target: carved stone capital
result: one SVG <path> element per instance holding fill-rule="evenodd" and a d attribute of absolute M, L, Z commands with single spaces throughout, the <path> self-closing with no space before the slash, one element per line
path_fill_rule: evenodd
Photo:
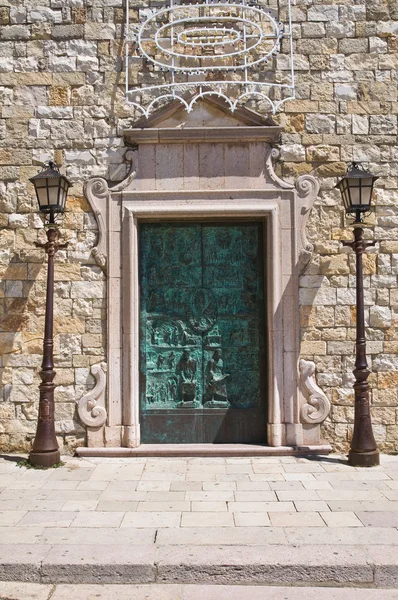
<path fill-rule="evenodd" d="M 91 372 L 96 379 L 96 383 L 95 387 L 82 397 L 78 402 L 78 413 L 81 420 L 84 424 L 90 427 L 100 427 L 106 423 L 107 413 L 105 407 L 106 377 L 107 366 L 106 363 L 102 362 L 91 367 Z"/>
<path fill-rule="evenodd" d="M 132 182 L 136 176 L 136 160 L 137 152 L 129 150 L 126 154 L 126 159 L 132 163 L 127 178 L 118 184 L 110 187 L 105 179 L 100 177 L 94 177 L 87 182 L 84 187 L 84 193 L 92 209 L 97 221 L 99 232 L 97 246 L 93 248 L 92 253 L 98 265 L 106 272 L 107 264 L 108 247 L 107 240 L 108 225 L 107 212 L 107 205 L 110 200 L 112 193 L 119 192 L 126 188 Z"/>
<path fill-rule="evenodd" d="M 300 372 L 302 385 L 308 395 L 307 401 L 301 408 L 301 420 L 306 423 L 314 424 L 323 422 L 329 414 L 331 406 L 328 398 L 317 384 L 315 377 L 315 362 L 301 359 L 299 363 Z"/>

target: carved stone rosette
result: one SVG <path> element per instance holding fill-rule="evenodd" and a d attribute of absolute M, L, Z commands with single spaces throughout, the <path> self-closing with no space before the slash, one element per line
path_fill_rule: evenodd
<path fill-rule="evenodd" d="M 329 414 L 331 406 L 330 401 L 321 389 L 317 384 L 315 378 L 315 362 L 301 359 L 299 364 L 301 379 L 304 387 L 309 396 L 306 403 L 301 408 L 301 420 L 305 423 L 313 424 L 322 423 Z"/>
<path fill-rule="evenodd" d="M 107 367 L 106 363 L 102 362 L 91 367 L 91 372 L 97 381 L 95 387 L 82 397 L 78 402 L 78 413 L 81 420 L 84 424 L 90 427 L 101 427 L 106 423 L 107 413 L 105 407 L 106 381 L 106 377 Z"/>

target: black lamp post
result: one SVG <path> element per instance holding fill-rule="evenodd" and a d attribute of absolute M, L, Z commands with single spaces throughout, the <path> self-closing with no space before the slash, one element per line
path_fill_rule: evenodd
<path fill-rule="evenodd" d="M 29 180 L 34 184 L 39 206 L 39 210 L 49 216 L 47 233 L 47 242 L 43 244 L 36 243 L 37 247 L 44 248 L 48 258 L 45 322 L 45 329 L 43 347 L 43 358 L 40 376 L 42 381 L 39 387 L 40 392 L 38 421 L 35 437 L 28 461 L 33 465 L 45 467 L 50 467 L 58 463 L 60 459 L 60 453 L 55 433 L 54 414 L 54 392 L 55 386 L 53 382 L 55 375 L 53 359 L 53 314 L 54 292 L 54 257 L 59 248 L 66 248 L 67 244 L 58 244 L 58 230 L 55 223 L 55 214 L 64 212 L 68 190 L 71 184 L 59 171 L 58 167 L 50 161 L 48 167 Z"/>
<path fill-rule="evenodd" d="M 355 395 L 355 402 L 354 427 L 349 456 L 349 464 L 358 467 L 367 467 L 379 465 L 379 452 L 374 438 L 371 421 L 369 397 L 369 385 L 367 381 L 370 372 L 367 366 L 364 310 L 363 268 L 362 256 L 368 246 L 374 246 L 376 242 L 366 242 L 363 237 L 363 230 L 362 225 L 364 216 L 370 209 L 373 186 L 377 178 L 363 170 L 353 163 L 346 175 L 337 185 L 341 192 L 347 215 L 354 215 L 354 242 L 343 242 L 343 245 L 352 247 L 356 255 L 356 357 L 354 373 L 355 377 L 354 389 Z"/>

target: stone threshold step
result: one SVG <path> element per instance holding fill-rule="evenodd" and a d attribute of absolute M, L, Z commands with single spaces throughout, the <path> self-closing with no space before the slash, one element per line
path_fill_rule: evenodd
<path fill-rule="evenodd" d="M 301 446 L 282 446 L 274 447 L 263 445 L 241 444 L 143 444 L 136 448 L 116 447 L 97 447 L 93 448 L 79 447 L 76 450 L 76 455 L 80 457 L 135 457 L 139 456 L 150 457 L 217 457 L 284 456 L 326 455 L 332 452 L 332 447 L 328 444 Z"/>
<path fill-rule="evenodd" d="M 120 598 L 124 600 L 280 600 L 319 600 L 321 594 L 323 600 L 397 600 L 397 591 L 389 589 L 374 589 L 323 587 L 303 587 L 299 588 L 272 586 L 184 585 L 173 584 L 163 585 L 155 584 L 137 585 L 131 584 L 109 585 L 59 584 L 55 586 L 48 584 L 12 582 L 0 582 L 0 597 L 15 600 L 69 600 L 73 598 L 80 600 L 116 600 Z"/>
<path fill-rule="evenodd" d="M 122 547 L 118 545 L 98 546 L 28 544 L 0 545 L 0 581 L 20 581 L 58 584 L 63 583 L 86 584 L 140 584 L 251 585 L 326 586 L 376 588 L 398 588 L 398 558 L 395 546 L 364 547 L 359 545 L 342 547 L 334 545 L 320 546 L 309 545 L 301 546 L 202 546 L 198 547 L 142 545 Z"/>

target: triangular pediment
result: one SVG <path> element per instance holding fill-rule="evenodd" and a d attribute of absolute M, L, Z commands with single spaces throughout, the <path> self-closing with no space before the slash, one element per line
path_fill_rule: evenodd
<path fill-rule="evenodd" d="M 247 108 L 243 107 L 238 108 L 232 113 L 228 104 L 221 98 L 215 95 L 205 96 L 195 103 L 192 111 L 188 112 L 178 99 L 152 113 L 148 118 L 142 118 L 135 124 L 135 128 L 140 128 L 145 129 L 159 127 L 163 128 L 218 127 L 267 126 L 277 126 L 277 123 L 267 116 L 261 115 Z"/>

